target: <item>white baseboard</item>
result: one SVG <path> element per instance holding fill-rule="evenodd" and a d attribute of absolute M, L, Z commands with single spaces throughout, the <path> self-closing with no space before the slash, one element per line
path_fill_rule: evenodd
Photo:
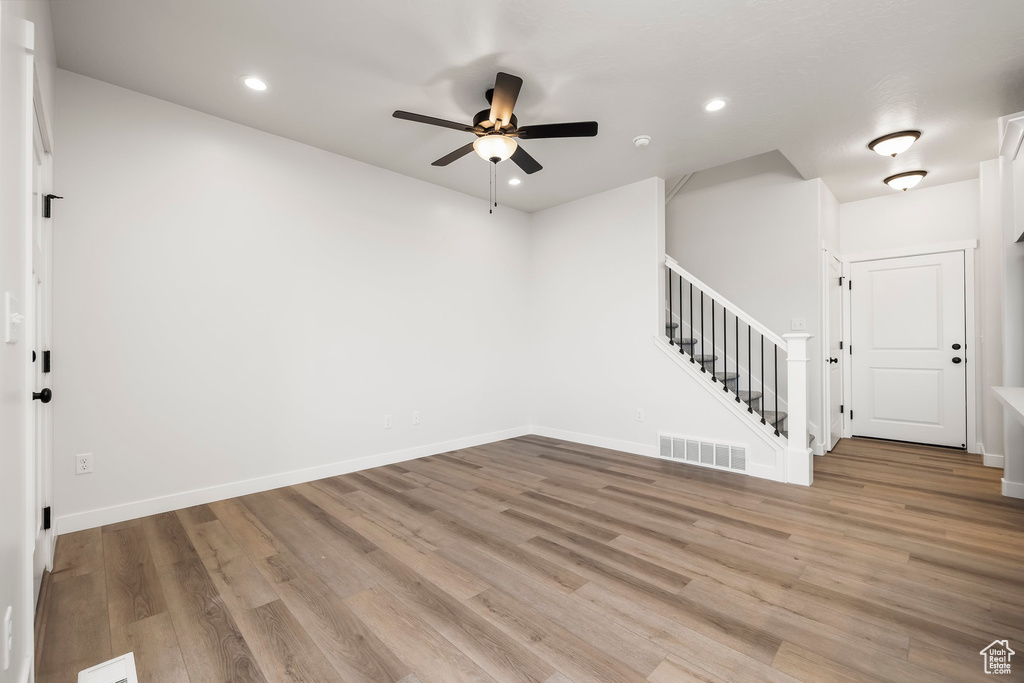
<path fill-rule="evenodd" d="M 602 437 L 570 431 L 555 429 L 539 426 L 533 426 L 532 433 L 540 436 L 613 450 L 639 455 L 653 457 L 658 457 L 658 449 L 656 445 L 651 445 Z"/>
<path fill-rule="evenodd" d="M 535 433 L 528 425 L 505 430 L 455 439 L 448 441 L 286 472 L 107 507 L 56 517 L 56 534 L 64 534 L 235 497 L 354 472 L 476 446 Z"/>
<path fill-rule="evenodd" d="M 1024 499 L 1024 483 L 1014 482 L 1009 481 L 1004 478 L 1002 480 L 1002 495 L 1015 498 Z"/>
<path fill-rule="evenodd" d="M 979 441 L 976 445 L 976 449 L 974 452 L 982 455 L 984 466 L 1003 469 L 1005 460 L 1004 455 L 988 453 L 985 449 L 984 444 Z"/>

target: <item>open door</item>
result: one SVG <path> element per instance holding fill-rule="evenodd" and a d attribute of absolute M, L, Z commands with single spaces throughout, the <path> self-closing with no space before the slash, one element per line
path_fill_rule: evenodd
<path fill-rule="evenodd" d="M 31 423 L 27 433 L 34 474 L 34 525 L 33 576 L 34 600 L 38 598 L 43 571 L 52 567 L 54 540 L 51 518 L 52 475 L 51 366 L 50 362 L 51 318 L 50 294 L 51 242 L 52 237 L 50 219 L 46 216 L 48 204 L 46 197 L 51 177 L 51 157 L 40 105 L 36 101 L 34 109 L 32 188 L 31 255 L 29 290 L 27 296 L 32 305 L 26 337 L 31 352 L 32 376 L 29 384 L 33 392 L 33 405 L 29 417 Z"/>
<path fill-rule="evenodd" d="M 826 252 L 825 257 L 827 309 L 827 356 L 825 360 L 825 375 L 827 379 L 827 419 L 828 431 L 825 451 L 831 451 L 841 437 L 843 426 L 843 342 L 842 338 L 843 304 L 842 288 L 843 284 L 841 261 Z"/>

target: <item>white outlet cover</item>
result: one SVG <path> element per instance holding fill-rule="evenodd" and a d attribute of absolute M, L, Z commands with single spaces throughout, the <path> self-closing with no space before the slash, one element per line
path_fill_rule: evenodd
<path fill-rule="evenodd" d="M 392 415 L 389 414 L 384 416 L 384 428 L 389 430 L 392 426 Z"/>
<path fill-rule="evenodd" d="M 75 460 L 75 472 L 80 475 L 94 472 L 93 471 L 93 453 L 84 453 L 76 455 Z M 88 458 L 88 466 L 84 468 L 80 467 L 80 463 L 83 458 Z"/>
<path fill-rule="evenodd" d="M 791 331 L 807 331 L 807 323 L 806 318 L 791 318 Z"/>
<path fill-rule="evenodd" d="M 643 410 L 638 408 L 635 413 L 635 417 L 636 421 L 641 422 L 645 421 L 644 420 L 644 412 Z"/>
<path fill-rule="evenodd" d="M 421 423 L 420 412 L 418 411 L 414 411 L 412 415 L 412 421 L 413 425 L 417 425 Z"/>

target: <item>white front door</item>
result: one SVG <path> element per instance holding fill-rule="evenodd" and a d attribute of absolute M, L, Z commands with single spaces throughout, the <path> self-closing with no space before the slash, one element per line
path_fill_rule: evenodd
<path fill-rule="evenodd" d="M 852 435 L 966 448 L 966 350 L 964 252 L 936 254 L 853 263 L 851 270 L 852 382 Z"/>
<path fill-rule="evenodd" d="M 843 419 L 842 325 L 843 317 L 842 304 L 843 300 L 842 291 L 843 284 L 841 263 L 833 255 L 827 255 L 827 264 L 828 330 L 828 355 L 825 361 L 829 385 L 827 414 L 829 426 L 829 436 L 826 450 L 831 451 L 842 435 Z"/>

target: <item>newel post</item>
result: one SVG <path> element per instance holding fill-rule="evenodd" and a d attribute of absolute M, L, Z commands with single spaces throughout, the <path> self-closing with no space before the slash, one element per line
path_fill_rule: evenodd
<path fill-rule="evenodd" d="M 788 440 L 785 471 L 787 482 L 809 486 L 813 480 L 813 457 L 812 450 L 808 445 L 808 410 L 809 406 L 808 381 L 809 341 L 813 336 L 806 333 L 783 334 L 788 346 L 787 361 L 788 420 L 787 418 Z"/>

